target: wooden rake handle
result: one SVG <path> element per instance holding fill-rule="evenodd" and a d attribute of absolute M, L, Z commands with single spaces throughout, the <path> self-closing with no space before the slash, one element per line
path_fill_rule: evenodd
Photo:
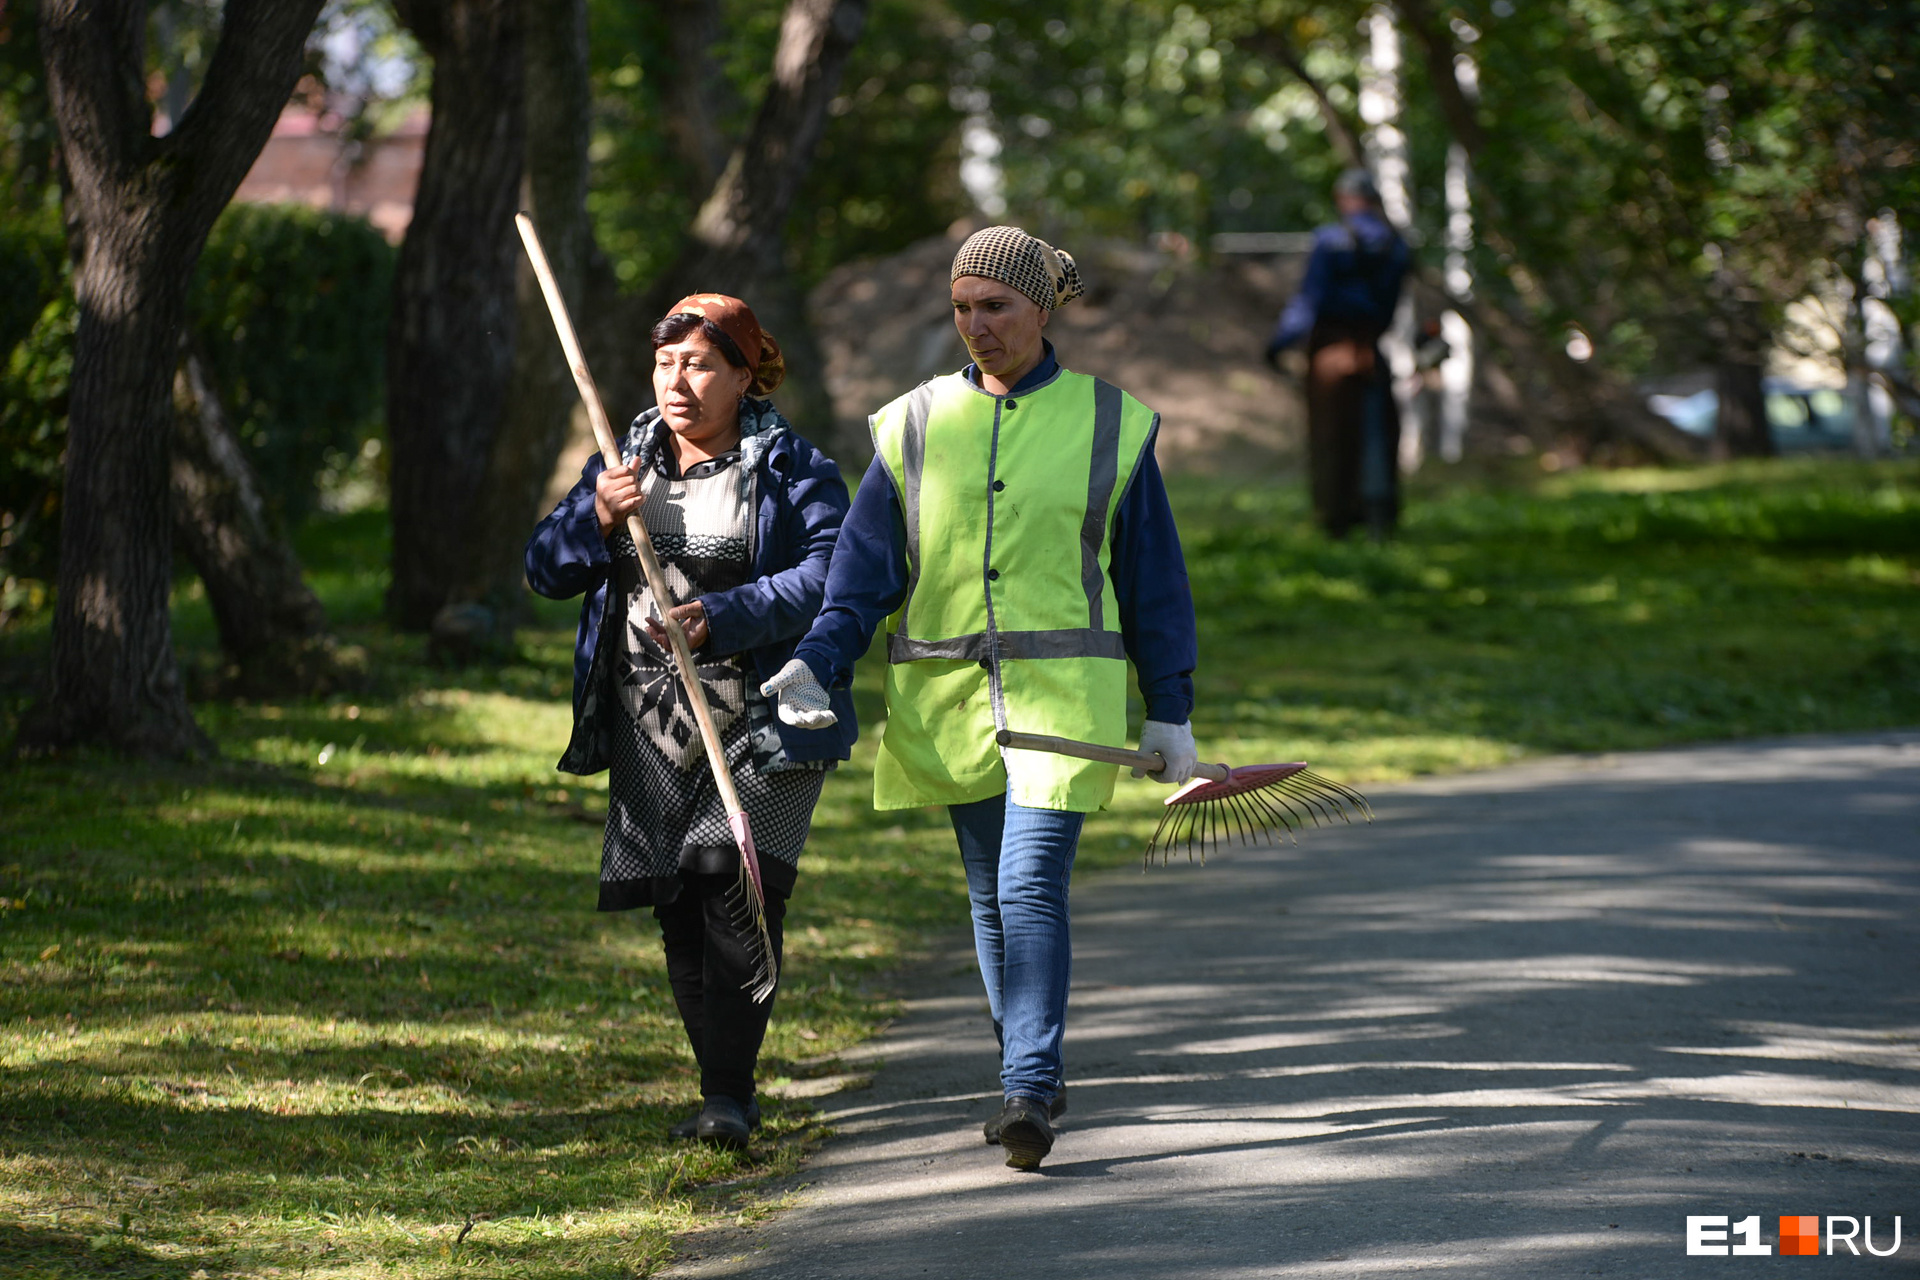
<path fill-rule="evenodd" d="M 996 742 L 1003 748 L 1040 751 L 1126 767 L 1141 767 L 1150 773 L 1163 772 L 1167 763 L 1160 754 L 1106 746 L 1046 735 L 1030 734 L 1003 729 L 996 732 Z M 1227 780 L 1232 773 L 1227 765 L 1202 762 L 1195 765 L 1194 775 L 1218 782 Z"/>
<path fill-rule="evenodd" d="M 696 720 L 720 797 L 729 816 L 745 813 L 726 761 L 724 749 L 681 623 L 667 612 L 674 600 L 647 530 L 637 515 L 629 514 L 626 527 L 635 545 L 650 591 L 661 605 L 662 625 L 670 640 L 678 671 Z M 564 300 L 531 218 L 523 212 L 516 214 L 515 223 L 544 296 L 571 372 L 589 417 L 594 435 L 607 468 L 621 466 L 622 458 L 600 396 L 581 349 Z"/>

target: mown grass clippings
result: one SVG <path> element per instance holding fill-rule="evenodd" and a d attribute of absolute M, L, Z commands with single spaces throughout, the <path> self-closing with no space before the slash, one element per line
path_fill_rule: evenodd
<path fill-rule="evenodd" d="M 768 1177 L 792 1170 L 817 1132 L 805 1103 L 768 1098 L 765 1135 L 746 1156 L 668 1144 L 664 1129 L 696 1105 L 697 1081 L 667 991 L 651 919 L 591 911 L 606 784 L 551 770 L 568 728 L 572 607 L 544 605 L 513 663 L 459 671 L 431 666 L 419 641 L 379 626 L 381 521 L 361 512 L 308 527 L 302 547 L 345 638 L 367 652 L 366 687 L 321 700 L 203 701 L 196 710 L 225 753 L 208 767 L 132 765 L 88 757 L 7 767 L 0 787 L 0 1273 L 36 1276 L 626 1277 L 659 1269 L 679 1232 L 769 1212 Z M 1197 731 L 1203 755 L 1238 763 L 1297 758 L 1346 783 L 1492 765 L 1540 752 L 1609 751 L 1716 738 L 1914 724 L 1920 712 L 1920 468 L 1796 464 L 1558 477 L 1532 490 L 1414 491 L 1401 540 L 1331 544 L 1310 532 L 1296 486 L 1175 485 L 1202 636 Z M 887 1015 L 886 973 L 964 921 L 964 885 L 943 812 L 874 813 L 869 805 L 880 674 L 869 662 L 855 688 L 867 732 L 853 762 L 829 779 L 787 928 L 788 965 L 764 1059 L 769 1081 L 820 1079 Z M 1079 856 L 1083 870 L 1137 861 L 1164 790 L 1123 780 L 1113 808 L 1090 819 Z M 8 730 L 45 641 L 44 619 L 0 634 Z M 176 625 L 189 664 L 214 665 L 206 606 L 182 591 Z"/>

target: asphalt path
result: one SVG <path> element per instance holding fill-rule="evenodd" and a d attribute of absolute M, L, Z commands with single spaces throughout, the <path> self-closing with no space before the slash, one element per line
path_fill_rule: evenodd
<path fill-rule="evenodd" d="M 1041 1172 L 1014 1173 L 978 1131 L 998 1104 L 997 1057 L 964 933 L 917 976 L 902 1018 L 864 1051 L 873 1083 L 822 1100 L 834 1130 L 771 1221 L 687 1238 L 675 1276 L 785 1279 L 1002 1276 L 1249 1280 L 1253 1277 L 1674 1277 L 1920 1275 L 1920 792 L 1920 732 L 1893 732 L 1547 762 L 1378 790 L 1374 826 L 1309 832 L 1298 845 L 1222 853 L 1205 866 L 1084 876 L 1073 888 L 1075 971 L 1066 1055 L 1071 1108 Z M 1687 1216 L 1759 1217 L 1760 1243 L 1775 1246 L 1782 1215 L 1872 1217 L 1874 1247 L 1888 1249 L 1897 1214 L 1903 1243 L 1894 1257 L 1689 1256 Z"/>

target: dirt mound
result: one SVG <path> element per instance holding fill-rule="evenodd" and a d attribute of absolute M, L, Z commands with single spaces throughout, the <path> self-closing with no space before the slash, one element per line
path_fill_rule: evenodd
<path fill-rule="evenodd" d="M 1114 382 L 1162 415 L 1158 460 L 1168 470 L 1211 472 L 1281 469 L 1299 452 L 1306 413 L 1297 385 L 1270 372 L 1260 357 L 1276 315 L 1296 283 L 1305 259 L 1233 259 L 1206 265 L 1180 253 L 1107 242 L 1066 246 L 1075 254 L 1088 293 L 1056 314 L 1047 331 L 1064 365 Z M 851 471 L 868 457 L 867 415 L 929 377 L 963 368 L 968 358 L 951 320 L 947 289 L 950 263 L 963 233 L 957 229 L 884 258 L 846 264 L 832 272 L 811 294 L 810 308 L 836 410 L 836 438 L 843 467 Z"/>

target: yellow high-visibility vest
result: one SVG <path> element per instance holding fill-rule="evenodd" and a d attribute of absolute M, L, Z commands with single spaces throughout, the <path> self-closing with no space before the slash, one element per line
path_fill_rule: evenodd
<path fill-rule="evenodd" d="M 1038 752 L 1001 750 L 993 738 L 999 727 L 1123 747 L 1126 737 L 1126 665 L 1110 563 L 1113 516 L 1158 427 L 1158 415 L 1103 380 L 1063 370 L 1040 386 L 1011 396 L 995 396 L 957 374 L 935 378 L 885 407 L 871 419 L 874 445 L 896 489 L 905 517 L 909 571 L 907 601 L 886 623 L 888 714 L 875 771 L 875 807 L 889 809 L 977 801 L 1008 791 L 1015 802 L 1030 807 L 1090 813 L 1111 800 L 1117 767 Z"/>

